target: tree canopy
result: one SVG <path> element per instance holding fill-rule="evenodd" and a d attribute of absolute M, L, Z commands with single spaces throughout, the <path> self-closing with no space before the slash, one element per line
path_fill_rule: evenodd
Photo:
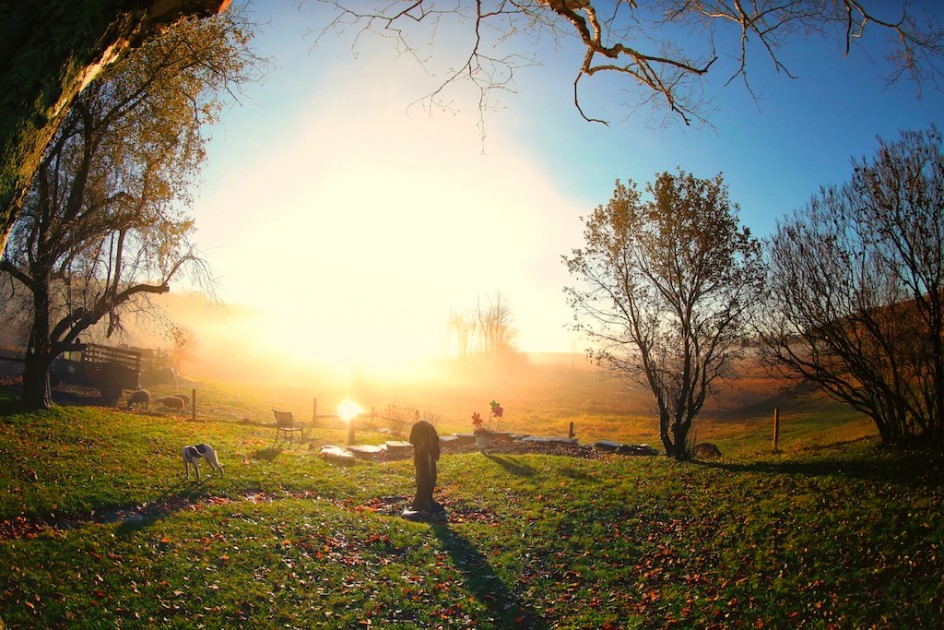
<path fill-rule="evenodd" d="M 67 4 L 44 2 L 7 2 L 0 5 L 0 153 L 0 251 L 4 247 L 29 185 L 47 147 L 77 95 L 109 64 L 117 60 L 124 51 L 136 47 L 185 17 L 204 17 L 218 13 L 230 5 L 228 0 L 81 0 Z"/>
<path fill-rule="evenodd" d="M 170 281 L 187 267 L 209 278 L 189 239 L 194 223 L 185 212 L 204 154 L 205 129 L 216 117 L 220 104 L 219 92 L 225 85 L 247 80 L 252 59 L 246 48 L 247 35 L 231 17 L 181 23 L 107 70 L 77 97 L 40 165 L 13 231 L 0 268 L 10 273 L 29 292 L 32 315 L 24 378 L 24 399 L 32 406 L 48 405 L 48 369 L 52 358 L 73 345 L 79 335 L 105 318 L 109 335 L 120 329 L 121 312 L 129 307 L 144 308 L 143 297 L 170 291 Z"/>

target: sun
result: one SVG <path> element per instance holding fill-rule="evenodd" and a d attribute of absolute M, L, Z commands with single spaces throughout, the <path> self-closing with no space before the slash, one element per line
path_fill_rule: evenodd
<path fill-rule="evenodd" d="M 338 414 L 345 422 L 349 422 L 354 418 L 364 412 L 364 409 L 354 402 L 349 399 L 347 399 L 338 405 Z"/>

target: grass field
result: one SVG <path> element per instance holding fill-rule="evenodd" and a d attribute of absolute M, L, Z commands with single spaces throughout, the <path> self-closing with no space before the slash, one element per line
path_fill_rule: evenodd
<path fill-rule="evenodd" d="M 79 404 L 61 404 L 46 413 L 24 413 L 9 387 L 0 389 L 0 614 L 7 627 L 442 627 L 446 628 L 939 627 L 944 623 L 944 517 L 944 460 L 924 453 L 889 453 L 876 444 L 866 421 L 814 397 L 764 396 L 770 385 L 746 382 L 738 396 L 707 411 L 698 436 L 720 445 L 726 457 L 710 462 L 677 463 L 661 457 L 584 459 L 544 455 L 447 454 L 440 460 L 437 499 L 446 504 L 448 520 L 433 524 L 407 521 L 399 515 L 414 490 L 411 460 L 338 465 L 318 456 L 318 444 L 343 443 L 345 432 L 337 421 L 323 420 L 303 444 L 275 446 L 270 408 L 284 406 L 304 418 L 316 395 L 326 409 L 335 393 L 304 386 L 279 388 L 198 382 L 198 419 L 155 411 L 133 412 Z M 499 395 L 508 412 L 508 429 L 559 435 L 572 420 L 583 442 L 601 438 L 659 444 L 642 402 L 629 400 L 587 375 L 562 374 L 556 386 L 510 387 L 467 390 L 396 390 L 396 400 L 437 419 L 441 433 L 470 430 L 466 417 Z M 184 481 L 180 447 L 200 441 L 212 442 L 226 467 L 226 477 Z M 781 453 L 771 453 L 770 404 L 782 405 Z M 346 392 L 379 409 L 393 399 L 393 390 L 369 396 L 365 390 Z M 357 434 L 364 441 L 380 441 L 390 436 L 365 428 Z"/>
<path fill-rule="evenodd" d="M 297 418 L 310 419 L 315 399 L 319 414 L 334 414 L 339 403 L 349 398 L 380 416 L 391 405 L 401 409 L 413 409 L 434 422 L 441 433 L 470 432 L 472 412 L 488 415 L 489 401 L 498 399 L 506 410 L 500 429 L 535 435 L 565 436 L 573 422 L 578 440 L 588 443 L 603 439 L 627 443 L 648 444 L 661 448 L 657 420 L 649 393 L 638 389 L 628 390 L 621 381 L 605 379 L 587 365 L 564 363 L 539 363 L 495 369 L 445 369 L 427 381 L 378 382 L 355 377 L 343 385 L 323 380 L 287 385 L 201 381 L 181 386 L 185 392 L 197 391 L 199 417 L 237 421 L 270 422 L 272 407 L 292 411 Z M 874 424 L 856 412 L 811 393 L 784 393 L 781 384 L 768 377 L 741 375 L 710 401 L 696 422 L 692 433 L 698 441 L 712 441 L 729 455 L 749 455 L 773 450 L 773 408 L 780 408 L 779 450 L 790 451 L 828 443 L 853 440 L 876 435 Z M 322 419 L 320 425 L 342 429 L 340 420 Z M 358 425 L 370 424 L 365 414 Z M 383 420 L 376 421 L 375 428 L 384 428 Z M 174 393 L 169 389 L 157 395 Z"/>

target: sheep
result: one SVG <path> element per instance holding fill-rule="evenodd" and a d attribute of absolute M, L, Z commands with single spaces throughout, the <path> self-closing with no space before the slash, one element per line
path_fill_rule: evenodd
<path fill-rule="evenodd" d="M 131 393 L 126 404 L 129 411 L 133 408 L 134 404 L 139 403 L 143 404 L 144 408 L 148 409 L 151 395 L 148 390 L 140 389 Z"/>
<path fill-rule="evenodd" d="M 184 410 L 184 401 L 175 396 L 169 396 L 156 400 L 155 402 L 163 405 L 165 410 L 182 411 Z"/>
<path fill-rule="evenodd" d="M 191 404 L 190 396 L 182 393 L 174 394 L 174 397 L 179 398 L 183 403 L 183 407 L 185 410 L 189 408 Z"/>
<path fill-rule="evenodd" d="M 694 454 L 697 459 L 711 459 L 720 458 L 722 454 L 718 447 L 712 443 L 705 442 L 701 443 L 698 443 L 694 450 Z"/>

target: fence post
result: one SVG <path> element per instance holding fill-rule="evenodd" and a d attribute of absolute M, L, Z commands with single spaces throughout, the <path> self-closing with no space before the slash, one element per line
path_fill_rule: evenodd
<path fill-rule="evenodd" d="M 317 422 L 317 409 L 318 405 L 317 402 L 317 398 L 313 398 L 312 415 L 312 422 L 315 423 Z"/>
<path fill-rule="evenodd" d="M 572 420 L 569 425 L 569 439 L 573 439 L 575 436 L 574 422 Z"/>
<path fill-rule="evenodd" d="M 774 451 L 778 451 L 780 417 L 779 416 L 779 408 L 775 407 L 773 411 L 774 430 L 773 435 L 773 447 Z"/>
<path fill-rule="evenodd" d="M 191 398 L 191 407 L 192 421 L 196 420 L 197 395 L 197 390 L 193 387 Z"/>

